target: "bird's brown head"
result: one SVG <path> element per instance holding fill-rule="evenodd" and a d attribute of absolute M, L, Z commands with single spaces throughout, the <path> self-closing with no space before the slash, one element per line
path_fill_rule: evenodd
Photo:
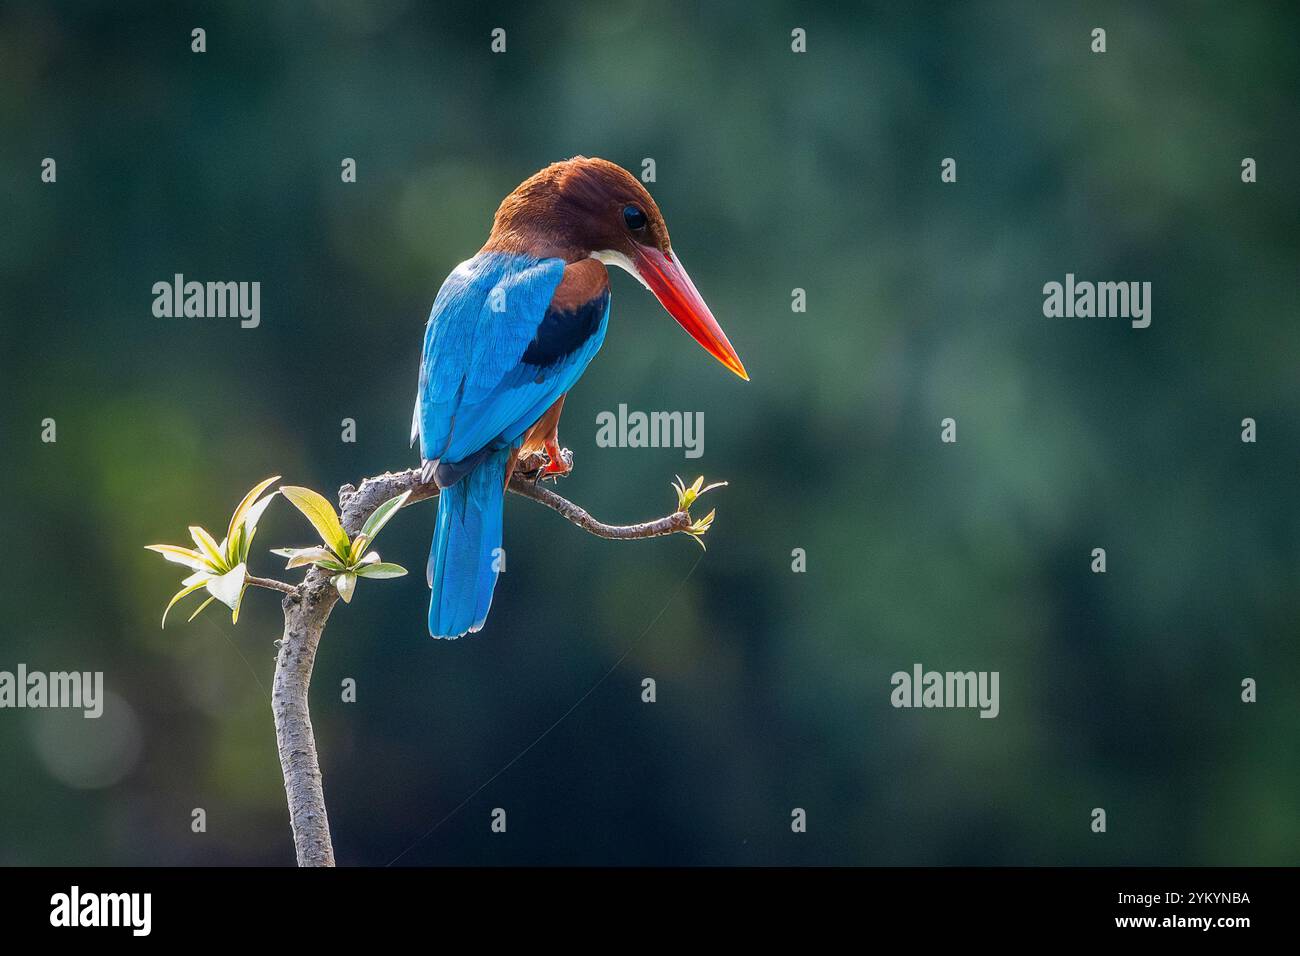
<path fill-rule="evenodd" d="M 511 252 L 574 262 L 589 258 L 624 269 L 649 289 L 666 309 L 698 343 L 733 372 L 748 381 L 744 366 L 672 249 L 667 227 L 659 208 L 644 186 L 629 172 L 607 160 L 580 156 L 548 166 L 530 177 L 504 199 L 496 213 L 492 233 L 483 251 Z"/>
<path fill-rule="evenodd" d="M 606 160 L 579 156 L 548 166 L 527 179 L 503 200 L 496 214 L 491 238 L 485 248 L 541 255 L 555 255 L 573 262 L 607 250 L 634 258 L 637 246 L 649 246 L 667 254 L 671 248 L 667 227 L 654 200 L 638 180 L 620 166 Z"/>

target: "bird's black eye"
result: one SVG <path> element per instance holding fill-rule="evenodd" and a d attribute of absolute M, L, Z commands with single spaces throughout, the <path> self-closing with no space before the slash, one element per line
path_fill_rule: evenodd
<path fill-rule="evenodd" d="M 623 210 L 623 215 L 628 228 L 633 231 L 639 231 L 645 228 L 647 221 L 645 214 L 640 208 L 634 205 L 626 205 Z"/>

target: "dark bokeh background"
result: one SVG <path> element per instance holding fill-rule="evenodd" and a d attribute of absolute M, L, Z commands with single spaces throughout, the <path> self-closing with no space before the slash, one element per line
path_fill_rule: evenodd
<path fill-rule="evenodd" d="M 267 698 L 280 615 L 274 595 L 253 591 L 237 628 L 220 609 L 157 627 L 180 572 L 140 546 L 185 540 L 188 523 L 220 528 L 243 491 L 271 473 L 323 490 L 414 461 L 407 437 L 423 323 L 442 277 L 481 245 L 498 200 L 536 168 L 579 152 L 658 169 L 654 191 L 686 263 L 753 374 L 741 384 L 690 342 L 647 294 L 620 273 L 607 346 L 568 401 L 562 434 L 578 465 L 561 490 L 606 520 L 640 520 L 670 510 L 672 474 L 728 479 L 706 556 L 681 537 L 626 545 L 591 538 L 526 500 L 507 502 L 507 566 L 485 634 L 450 644 L 426 637 L 424 575 L 363 584 L 325 633 L 311 702 L 340 862 L 386 864 L 475 793 L 401 863 L 1294 864 L 1300 828 L 1297 453 L 1297 19 L 1285 4 L 962 4 L 905 11 L 895 3 L 819 14 L 795 3 L 331 3 L 6 5 L 0 13 L 0 309 L 3 315 L 4 562 L 0 668 L 104 670 L 113 697 L 99 722 L 62 712 L 0 711 L 0 863 L 288 863 L 293 857 Z M 1001 717 L 889 707 L 889 674 L 919 661 L 932 668 L 1001 671 Z M 1153 282 L 1154 324 L 1043 318 L 1041 286 L 1065 276 Z M 705 454 L 595 447 L 595 414 L 618 406 L 705 411 Z M 151 285 L 178 272 L 197 279 L 262 281 L 262 322 L 153 318 Z M 434 512 L 425 504 L 392 522 L 383 556 L 422 570 Z M 309 544 L 311 529 L 282 501 L 262 521 L 255 570 L 279 567 L 265 547 Z M 626 658 L 570 715 L 494 779 L 626 654 Z M 509 835 L 490 835 L 488 814 L 507 808 Z M 1239 702 L 1244 676 L 1260 680 L 1260 703 Z M 1089 53 L 1091 27 L 1107 28 L 1109 53 Z M 1089 573 L 1089 550 L 1107 548 L 1109 573 Z M 958 158 L 958 184 L 940 184 L 942 157 Z M 809 53 L 790 53 L 791 27 L 808 29 Z M 57 185 L 39 183 L 42 157 L 58 159 Z M 809 811 L 809 833 L 790 833 L 791 807 Z M 207 28 L 208 53 L 189 52 L 191 27 Z M 340 183 L 342 157 L 358 159 L 359 183 Z M 642 677 L 658 679 L 659 703 L 640 703 Z M 1260 182 L 1240 182 L 1241 157 L 1258 160 Z M 1258 444 L 1238 440 L 1244 416 L 1259 420 Z M 958 444 L 938 442 L 945 416 L 958 419 Z M 1089 832 L 1094 806 L 1108 809 L 1109 833 Z M 508 30 L 508 54 L 488 52 L 495 26 Z M 791 288 L 807 289 L 808 313 L 791 314 Z M 190 833 L 192 808 L 207 809 L 209 832 Z M 39 442 L 42 418 L 57 419 L 57 444 Z M 808 573 L 791 573 L 793 547 L 808 549 Z M 338 700 L 343 678 L 358 680 L 358 703 Z M 357 443 L 340 442 L 341 418 L 357 419 Z"/>

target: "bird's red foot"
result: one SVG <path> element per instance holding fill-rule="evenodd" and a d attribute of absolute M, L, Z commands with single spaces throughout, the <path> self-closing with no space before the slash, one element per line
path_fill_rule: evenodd
<path fill-rule="evenodd" d="M 546 442 L 545 449 L 549 460 L 547 464 L 541 471 L 539 477 L 558 477 L 566 475 L 572 470 L 572 454 L 566 456 L 556 442 Z"/>

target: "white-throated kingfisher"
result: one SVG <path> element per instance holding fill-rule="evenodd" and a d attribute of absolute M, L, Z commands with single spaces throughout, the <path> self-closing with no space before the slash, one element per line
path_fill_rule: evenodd
<path fill-rule="evenodd" d="M 564 473 L 556 432 L 564 400 L 603 343 L 610 310 L 609 265 L 617 265 L 639 280 L 691 336 L 731 371 L 748 380 L 741 361 L 673 251 L 662 214 L 638 179 L 612 162 L 581 156 L 550 165 L 526 180 L 500 203 L 488 241 L 474 257 L 458 265 L 439 290 L 426 327 L 411 439 L 419 438 L 425 472 L 441 489 L 427 575 L 432 592 L 428 619 L 431 636 L 450 639 L 481 629 L 487 617 L 499 568 L 504 491 L 519 459 L 544 450 L 549 458 L 546 474 Z"/>

